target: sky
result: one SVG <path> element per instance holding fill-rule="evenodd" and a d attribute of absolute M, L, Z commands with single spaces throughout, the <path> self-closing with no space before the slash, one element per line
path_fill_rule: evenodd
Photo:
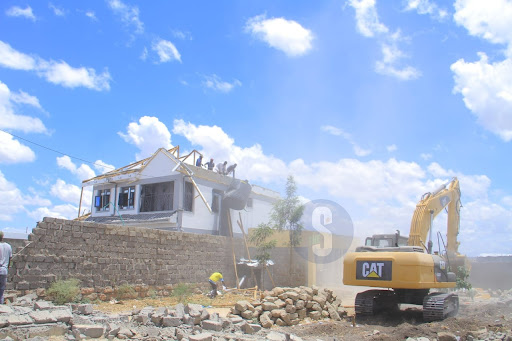
<path fill-rule="evenodd" d="M 88 2 L 5 0 L 0 5 L 0 228 L 9 236 L 29 233 L 44 216 L 72 219 L 78 216 L 81 181 L 152 155 L 159 148 L 179 145 L 182 154 L 197 149 L 208 158 L 238 164 L 236 176 L 283 194 L 287 176 L 293 174 L 302 198 L 333 200 L 349 212 L 358 239 L 376 233 L 392 233 L 397 229 L 407 236 L 414 209 L 421 196 L 457 176 L 462 192 L 460 251 L 470 256 L 512 254 L 512 147 L 512 0 L 470 0 L 442 1 L 423 0 L 213 1 L 175 1 L 93 0 Z M 91 209 L 91 187 L 85 187 L 81 214 Z M 446 232 L 446 213 L 439 214 L 434 223 L 434 231 Z"/>

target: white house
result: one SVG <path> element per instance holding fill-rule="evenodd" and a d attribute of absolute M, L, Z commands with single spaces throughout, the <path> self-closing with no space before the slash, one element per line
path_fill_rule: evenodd
<path fill-rule="evenodd" d="M 93 186 L 93 199 L 90 216 L 85 220 L 101 223 L 136 226 L 199 233 L 229 235 L 229 215 L 234 233 L 242 233 L 236 221 L 241 220 L 245 232 L 263 222 L 267 222 L 274 202 L 279 199 L 279 193 L 257 186 L 253 186 L 232 176 L 223 175 L 189 164 L 198 152 L 194 151 L 183 158 L 179 156 L 179 146 L 169 150 L 161 148 L 148 158 L 84 181 L 82 187 Z"/>

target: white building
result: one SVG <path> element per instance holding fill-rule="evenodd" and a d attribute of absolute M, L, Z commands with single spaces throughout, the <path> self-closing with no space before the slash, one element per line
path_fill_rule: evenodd
<path fill-rule="evenodd" d="M 241 219 L 245 232 L 263 222 L 268 222 L 272 204 L 280 197 L 277 192 L 257 186 L 252 186 L 231 176 L 222 175 L 204 168 L 194 166 L 186 162 L 195 162 L 196 150 L 184 157 L 179 157 L 179 146 L 169 150 L 159 148 L 151 157 L 82 182 L 82 187 L 93 186 L 93 201 L 91 207 L 91 215 L 85 220 L 101 223 L 134 226 L 199 233 L 229 235 L 228 213 L 235 235 L 242 232 L 236 222 Z M 232 191 L 233 186 L 240 190 Z M 236 206 L 237 210 L 228 208 Z"/>

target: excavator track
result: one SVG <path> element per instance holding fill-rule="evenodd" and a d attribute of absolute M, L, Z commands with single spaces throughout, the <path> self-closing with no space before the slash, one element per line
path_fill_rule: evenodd
<path fill-rule="evenodd" d="M 396 296 L 393 291 L 383 290 L 369 290 L 364 292 L 358 293 L 355 300 L 355 311 L 356 315 L 363 315 L 370 316 L 381 311 L 386 310 L 394 310 L 398 308 L 398 304 Z"/>
<path fill-rule="evenodd" d="M 429 321 L 442 320 L 448 317 L 456 315 L 458 311 L 459 307 L 459 300 L 458 295 L 454 294 L 433 293 L 428 295 L 424 298 L 423 305 L 423 317 L 424 321 Z"/>

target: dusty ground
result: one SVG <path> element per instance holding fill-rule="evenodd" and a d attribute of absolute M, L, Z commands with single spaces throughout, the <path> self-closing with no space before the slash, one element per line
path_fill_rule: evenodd
<path fill-rule="evenodd" d="M 460 295 L 461 305 L 459 313 L 456 317 L 449 318 L 443 321 L 427 323 L 423 322 L 421 309 L 414 306 L 402 306 L 400 313 L 394 315 L 384 314 L 372 317 L 359 317 L 355 319 L 350 316 L 339 322 L 322 321 L 304 324 L 292 327 L 274 327 L 277 331 L 294 334 L 305 340 L 345 340 L 349 341 L 364 340 L 386 341 L 391 340 L 404 340 L 408 338 L 426 337 L 435 341 L 438 332 L 450 332 L 458 336 L 463 340 L 468 332 L 485 329 L 495 332 L 501 331 L 512 335 L 512 299 L 508 297 L 492 298 L 483 291 L 473 299 L 464 295 Z M 184 303 L 199 303 L 207 307 L 210 312 L 217 312 L 224 317 L 237 300 L 250 299 L 253 297 L 229 293 L 212 300 L 203 295 L 194 295 L 180 301 Z M 141 308 L 147 306 L 171 306 L 179 303 L 179 299 L 172 297 L 167 298 L 136 300 L 127 300 L 117 304 L 104 303 L 95 305 L 95 309 L 105 312 L 118 312 L 131 311 L 134 306 Z M 353 315 L 353 305 L 355 294 L 362 288 L 353 288 L 347 287 L 334 289 L 336 293 L 342 300 L 344 306 L 349 310 L 349 315 Z"/>

